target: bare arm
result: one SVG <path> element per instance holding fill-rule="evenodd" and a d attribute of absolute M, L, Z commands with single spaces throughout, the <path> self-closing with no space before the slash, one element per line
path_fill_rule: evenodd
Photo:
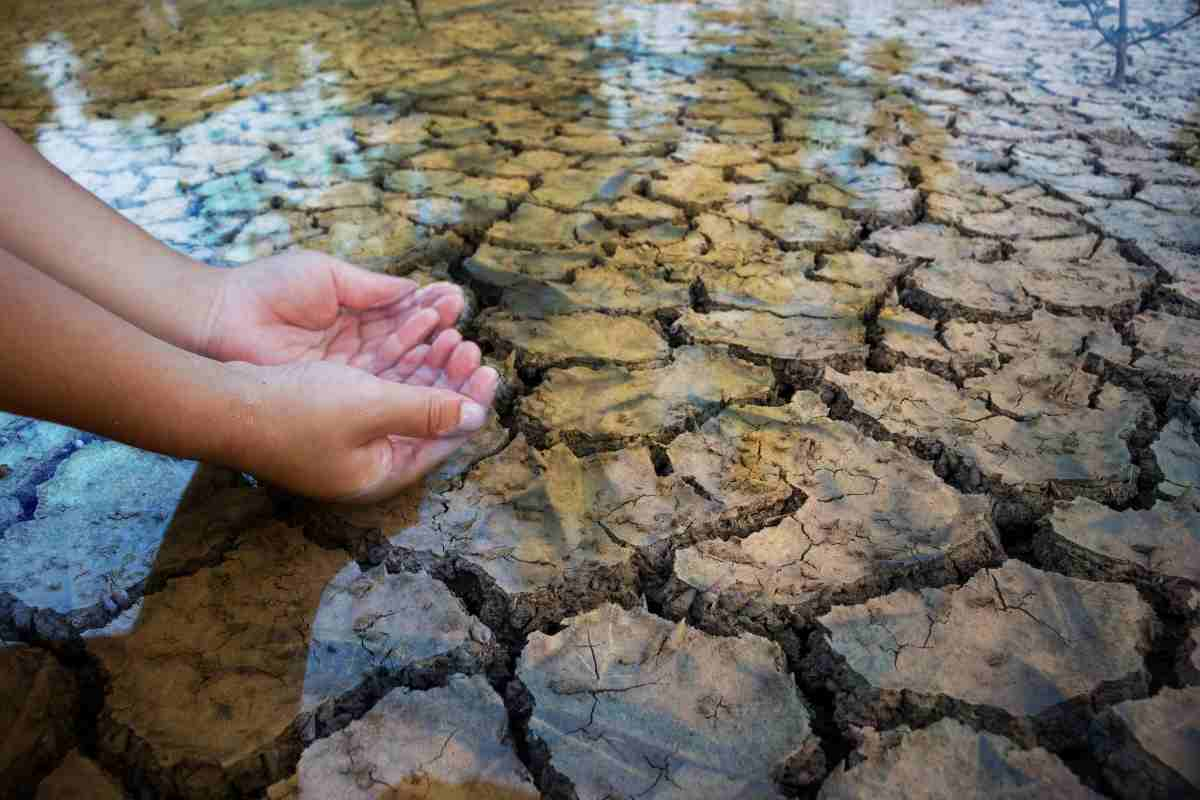
<path fill-rule="evenodd" d="M 229 461 L 231 429 L 239 418 L 245 419 L 244 399 L 222 364 L 193 354 L 156 339 L 28 265 L 10 253 L 0 251 L 0 409 L 75 426 L 151 450 L 190 458 Z"/>
<path fill-rule="evenodd" d="M 150 334 L 194 352 L 200 352 L 206 340 L 209 317 L 221 277 L 219 272 L 170 249 L 104 204 L 55 167 L 8 128 L 0 124 L 0 247 Z"/>
<path fill-rule="evenodd" d="M 298 492 L 318 498 L 366 501 L 385 496 L 419 479 L 483 425 L 496 389 L 496 372 L 480 366 L 480 350 L 451 329 L 463 306 L 461 291 L 441 284 L 418 291 L 413 281 L 373 274 L 320 254 L 290 253 L 235 271 L 213 269 L 175 253 L 104 205 L 0 125 L 0 409 L 79 427 L 150 450 L 237 467 Z"/>
<path fill-rule="evenodd" d="M 0 249 L 0 409 L 75 426 L 154 451 L 237 467 L 304 494 L 331 499 L 370 499 L 391 493 L 415 480 L 460 445 L 463 437 L 482 426 L 494 389 L 494 375 L 478 369 L 462 392 L 398 384 L 345 365 L 321 362 L 268 366 L 214 361 L 161 341 Z"/>

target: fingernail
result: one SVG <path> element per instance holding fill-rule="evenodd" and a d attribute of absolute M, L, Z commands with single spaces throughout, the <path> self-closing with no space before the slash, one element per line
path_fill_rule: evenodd
<path fill-rule="evenodd" d="M 465 401 L 460 404 L 460 420 L 455 432 L 464 433 L 477 431 L 485 425 L 488 414 L 487 409 L 475 402 Z"/>

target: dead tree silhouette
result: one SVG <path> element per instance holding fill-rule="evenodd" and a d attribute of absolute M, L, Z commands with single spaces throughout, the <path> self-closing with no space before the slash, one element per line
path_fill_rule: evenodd
<path fill-rule="evenodd" d="M 1128 15 L 1128 0 L 1118 0 L 1118 5 L 1114 6 L 1106 0 L 1060 0 L 1060 5 L 1066 7 L 1081 7 L 1088 13 L 1091 26 L 1101 35 L 1102 39 L 1096 46 L 1107 44 L 1115 50 L 1115 64 L 1111 82 L 1118 87 L 1124 86 L 1127 80 L 1125 67 L 1130 61 L 1129 50 L 1135 46 L 1144 47 L 1145 42 L 1163 38 L 1200 18 L 1200 0 L 1191 14 L 1173 22 L 1163 22 L 1146 18 L 1141 25 L 1130 27 Z M 1115 25 L 1106 21 L 1113 16 L 1118 17 Z"/>

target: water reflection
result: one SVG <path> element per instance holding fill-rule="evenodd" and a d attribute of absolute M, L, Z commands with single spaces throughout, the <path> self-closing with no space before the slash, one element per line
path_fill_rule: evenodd
<path fill-rule="evenodd" d="M 177 0 L 143 0 L 140 16 L 140 20 L 146 33 L 151 36 L 161 35 L 168 30 L 175 32 L 181 31 L 183 23 L 177 4 Z"/>
<path fill-rule="evenodd" d="M 759 360 L 784 353 L 796 375 L 836 336 L 856 353 L 865 348 L 864 313 L 879 306 L 901 270 L 892 257 L 843 263 L 828 251 L 856 248 L 872 232 L 1005 210 L 1042 189 L 991 173 L 1008 168 L 1011 145 L 1032 135 L 1044 139 L 1125 106 L 1103 93 L 1063 110 L 1072 73 L 1014 60 L 1015 46 L 968 30 L 1000 12 L 960 12 L 940 2 L 852 0 L 537 4 L 424 2 L 429 34 L 420 38 L 403 2 L 131 0 L 77 5 L 95 17 L 72 23 L 62 2 L 9 4 L 22 23 L 1 33 L 15 60 L 0 66 L 0 114 L 78 181 L 170 245 L 216 265 L 234 265 L 299 244 L 426 280 L 451 273 L 471 280 L 493 316 L 544 323 L 510 336 L 492 332 L 486 346 L 510 359 L 508 378 L 540 385 L 539 402 L 522 405 L 530 430 L 557 412 L 579 430 L 545 430 L 543 440 L 625 447 L 623 459 L 575 454 L 566 444 L 539 450 L 497 428 L 488 445 L 425 488 L 350 517 L 380 527 L 397 542 L 469 557 L 508 590 L 542 590 L 560 577 L 567 559 L 590 568 L 628 562 L 628 544 L 655 541 L 719 516 L 718 502 L 697 503 L 689 484 L 662 481 L 645 440 L 658 390 L 630 390 L 624 398 L 586 390 L 565 401 L 528 353 L 587 375 L 609 357 L 583 333 L 564 343 L 554 318 L 586 310 L 637 319 L 651 341 L 683 334 L 714 305 L 733 315 L 726 333 Z M 151 594 L 90 640 L 113 670 L 115 690 L 102 747 L 117 769 L 144 768 L 146 781 L 184 793 L 263 785 L 290 773 L 328 698 L 355 693 L 366 676 L 487 639 L 451 598 L 421 605 L 441 590 L 427 578 L 364 571 L 341 551 L 323 550 L 280 521 L 260 491 L 229 482 L 196 509 L 182 502 L 171 525 L 138 540 L 155 564 L 136 578 Z M 731 398 L 694 391 L 711 369 L 682 373 L 670 413 L 698 417 Z M 1196 153 L 1195 125 L 1142 123 L 1146 143 L 1168 139 L 1189 158 Z M 921 260 L 965 261 L 945 228 L 940 250 L 911 250 Z M 420 788 L 438 797 L 468 790 L 427 775 Z M 286 790 L 319 794 L 319 770 L 313 767 Z M 803 339 L 806 321 L 831 319 L 820 342 Z M 425 728 L 437 744 L 457 729 L 442 718 Z M 497 450 L 503 452 L 462 485 L 464 470 Z M 801 332 L 781 338 L 752 314 Z M 344 736 L 339 768 L 359 758 Z M 988 258 L 1000 261 L 1000 240 L 986 237 Z M 772 472 L 763 492 L 789 492 Z M 1014 85 L 1013 77 L 1046 73 L 1047 79 Z M 610 367 L 617 389 L 636 383 Z M 583 428 L 602 418 L 606 440 Z M 1025 32 L 1013 21 L 1003 23 L 1004 38 Z M 969 65 L 975 39 L 984 65 Z M 161 464 L 130 466 L 134 477 Z"/>
<path fill-rule="evenodd" d="M 5 464 L 9 474 L 0 484 L 0 589 L 32 606 L 50 608 L 64 614 L 115 611 L 113 596 L 146 579 L 180 500 L 196 469 L 196 465 L 137 450 L 74 429 L 0 413 L 0 464 Z"/>

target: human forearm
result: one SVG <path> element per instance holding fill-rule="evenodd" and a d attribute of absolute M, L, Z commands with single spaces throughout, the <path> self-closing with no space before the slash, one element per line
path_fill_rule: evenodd
<path fill-rule="evenodd" d="M 251 472 L 271 482 L 314 497 L 363 501 L 383 496 L 413 482 L 456 449 L 464 438 L 484 425 L 495 391 L 495 373 L 478 367 L 478 348 L 448 358 L 451 363 L 472 355 L 465 369 L 446 367 L 462 386 L 452 389 L 400 384 L 343 364 L 307 360 L 275 367 L 211 360 L 157 339 L 0 249 L 0 409 L 75 426 L 149 450 L 222 464 Z"/>
<path fill-rule="evenodd" d="M 0 383 L 0 409 L 71 425 L 147 449 L 183 457 L 230 463 L 246 416 L 245 393 L 236 373 L 219 364 L 159 340 L 29 266 L 10 253 L 0 250 Z"/>
<path fill-rule="evenodd" d="M 222 274 L 170 249 L 120 215 L 62 173 L 5 126 L 0 125 L 0 247 L 150 334 L 194 352 L 200 352 L 206 342 L 208 317 Z"/>

